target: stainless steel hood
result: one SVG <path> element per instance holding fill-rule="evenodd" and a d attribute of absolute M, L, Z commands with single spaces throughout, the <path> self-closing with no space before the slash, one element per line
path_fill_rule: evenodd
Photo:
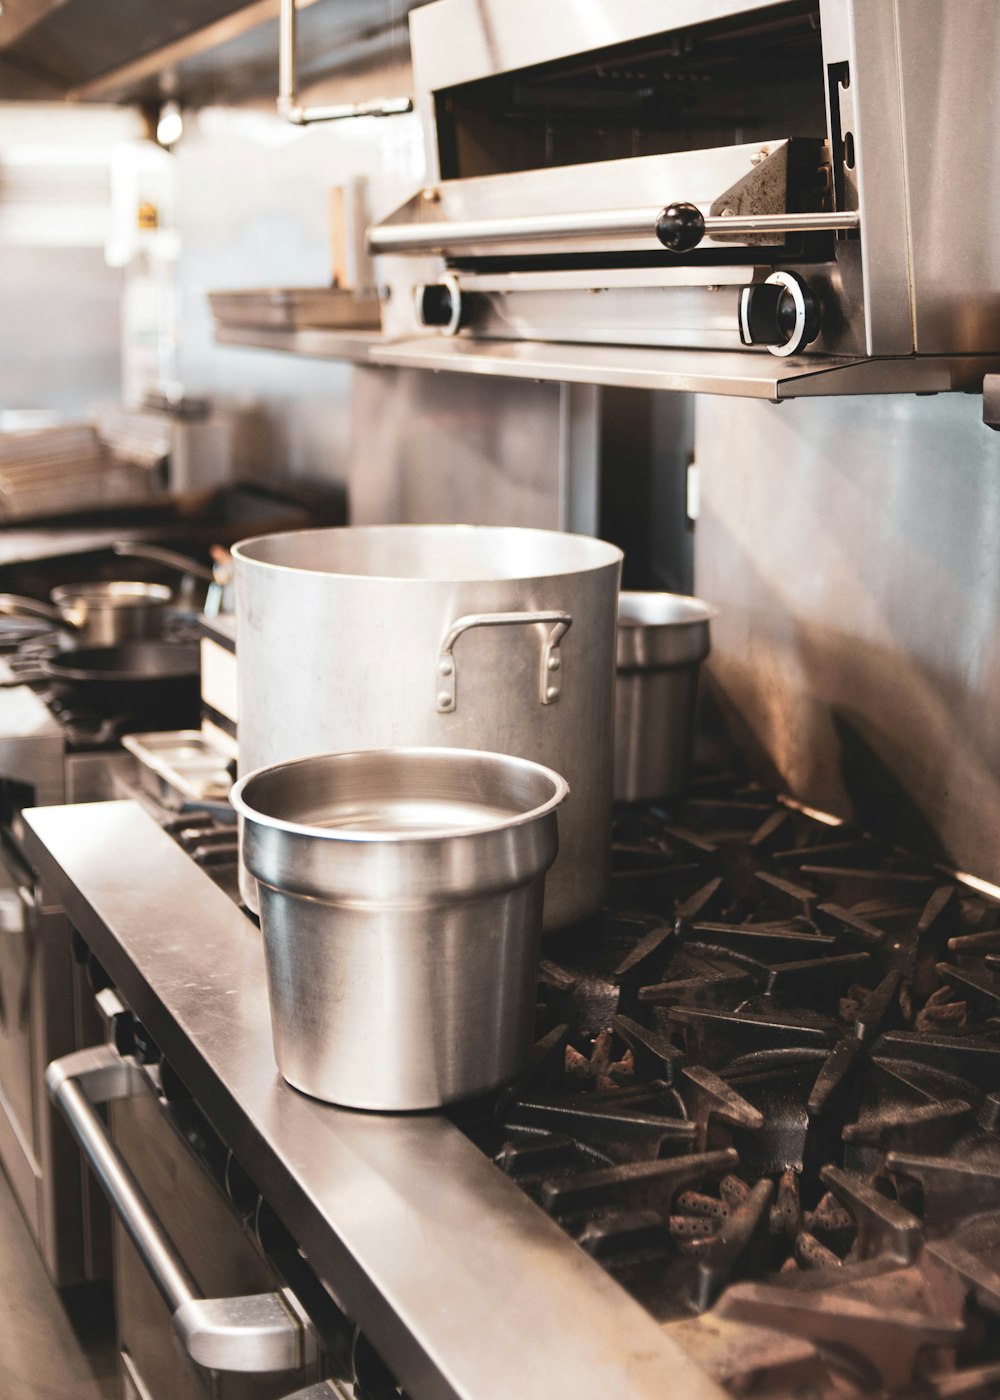
<path fill-rule="evenodd" d="M 0 100 L 61 96 L 86 100 L 154 103 L 168 96 L 193 104 L 231 100 L 277 90 L 279 0 L 101 0 L 7 0 L 0 18 Z M 300 76 L 307 81 L 317 79 L 387 43 L 407 45 L 405 18 L 422 0 L 300 0 Z"/>
<path fill-rule="evenodd" d="M 168 5 L 156 0 L 11 0 L 0 19 L 0 49 L 9 67 L 65 93 L 140 56 L 177 41 L 233 12 L 246 8 L 244 0 L 172 0 Z"/>
<path fill-rule="evenodd" d="M 805 393 L 977 391 L 1000 355 L 1000 264 L 985 215 L 994 165 L 975 113 L 1000 89 L 998 46 L 978 36 L 1000 34 L 996 5 L 986 0 L 945 8 L 933 0 L 776 0 L 690 0 L 667 7 L 648 0 L 438 0 L 411 18 L 416 104 L 425 128 L 429 175 L 424 187 L 367 235 L 383 287 L 384 362 L 469 372 L 692 388 L 778 398 Z M 926 100 L 929 72 L 935 75 L 934 102 Z"/>

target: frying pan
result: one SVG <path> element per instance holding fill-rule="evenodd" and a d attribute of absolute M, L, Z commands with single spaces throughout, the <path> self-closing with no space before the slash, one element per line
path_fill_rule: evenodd
<path fill-rule="evenodd" d="M 69 707 L 91 709 L 111 715 L 126 713 L 148 722 L 161 722 L 178 729 L 199 723 L 200 699 L 199 648 L 148 640 L 112 647 L 83 647 L 39 659 L 37 673 L 19 674 L 12 684 L 25 684 L 36 680 L 44 683 L 56 699 Z"/>

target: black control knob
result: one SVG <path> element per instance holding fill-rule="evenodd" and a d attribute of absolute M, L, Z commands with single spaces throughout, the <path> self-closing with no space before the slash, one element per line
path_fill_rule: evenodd
<path fill-rule="evenodd" d="M 160 1051 L 144 1025 L 137 1018 L 133 1017 L 132 1033 L 133 1049 L 132 1053 L 146 1065 L 155 1065 L 161 1058 Z"/>
<path fill-rule="evenodd" d="M 111 1029 L 111 1037 L 115 1048 L 121 1056 L 130 1056 L 135 1052 L 134 1029 L 137 1020 L 130 1011 L 125 1008 L 112 1018 Z"/>
<path fill-rule="evenodd" d="M 364 1334 L 356 1326 L 351 1346 L 351 1369 L 355 1394 L 359 1400 L 398 1400 L 401 1392 L 392 1373 Z"/>
<path fill-rule="evenodd" d="M 764 282 L 741 288 L 739 304 L 739 334 L 744 345 L 764 345 L 771 353 L 781 356 L 793 355 L 817 338 L 821 325 L 821 311 L 819 301 L 805 280 L 797 273 L 785 271 L 773 272 Z"/>
<path fill-rule="evenodd" d="M 86 955 L 85 965 L 87 981 L 92 991 L 96 994 L 113 986 L 112 980 L 100 962 L 88 948 Z"/>
<path fill-rule="evenodd" d="M 159 1070 L 161 1091 L 165 1099 L 172 1103 L 181 1103 L 189 1101 L 192 1097 L 189 1090 L 168 1060 L 164 1058 L 160 1060 Z"/>
<path fill-rule="evenodd" d="M 266 1203 L 262 1197 L 258 1197 L 256 1207 L 254 1225 L 255 1232 L 258 1243 L 264 1252 L 273 1256 L 284 1254 L 295 1254 L 297 1247 L 294 1238 L 272 1208 Z"/>
<path fill-rule="evenodd" d="M 449 274 L 442 278 L 439 282 L 417 286 L 414 294 L 417 319 L 421 325 L 436 328 L 449 335 L 455 334 L 460 327 L 462 312 L 462 298 L 457 279 Z"/>
<path fill-rule="evenodd" d="M 228 1149 L 224 1171 L 224 1187 L 229 1198 L 239 1207 L 247 1209 L 257 1206 L 258 1194 L 255 1186 L 250 1177 L 232 1151 Z"/>
<path fill-rule="evenodd" d="M 666 206 L 659 215 L 655 227 L 656 236 L 663 246 L 672 252 L 681 253 L 693 250 L 702 240 L 705 235 L 705 222 L 701 211 L 693 204 L 686 202 L 675 202 Z"/>

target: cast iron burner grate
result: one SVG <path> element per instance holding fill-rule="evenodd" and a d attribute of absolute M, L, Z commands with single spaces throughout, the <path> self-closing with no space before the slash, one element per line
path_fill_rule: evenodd
<path fill-rule="evenodd" d="M 537 1046 L 524 1074 L 489 1102 L 463 1106 L 452 1115 L 469 1135 L 722 1382 L 740 1396 L 1000 1396 L 1000 903 L 874 838 L 782 804 L 761 789 L 714 777 L 675 810 L 629 807 L 616 816 L 612 906 L 595 920 L 546 941 L 539 985 Z"/>

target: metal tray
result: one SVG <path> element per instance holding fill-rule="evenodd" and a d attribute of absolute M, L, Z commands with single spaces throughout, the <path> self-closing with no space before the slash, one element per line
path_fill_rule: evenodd
<path fill-rule="evenodd" d="M 381 323 L 379 299 L 373 295 L 359 296 L 345 289 L 326 287 L 322 288 L 254 289 L 208 292 L 212 316 L 218 325 L 294 330 L 303 329 L 378 329 Z"/>
<path fill-rule="evenodd" d="M 230 755 L 214 745 L 199 730 L 179 730 L 123 735 L 122 744 L 136 759 L 138 774 L 143 788 L 170 810 L 178 810 L 191 803 L 226 804 L 233 779 L 228 767 Z"/>

